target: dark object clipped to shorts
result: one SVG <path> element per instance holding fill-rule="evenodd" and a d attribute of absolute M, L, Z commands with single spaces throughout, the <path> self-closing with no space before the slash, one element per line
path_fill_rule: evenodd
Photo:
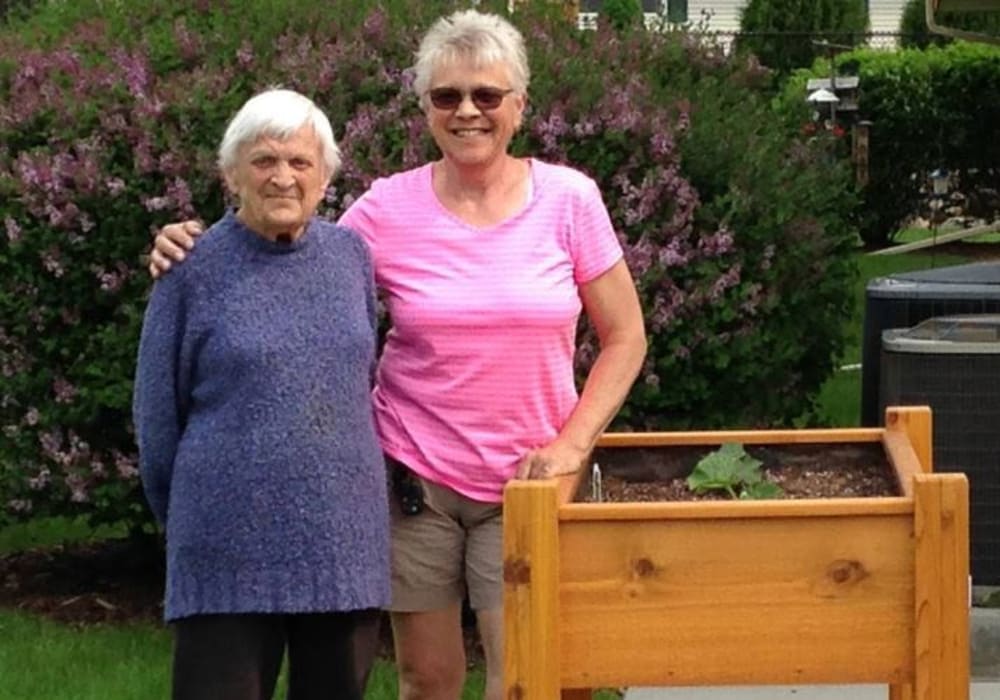
<path fill-rule="evenodd" d="M 424 505 L 424 495 L 423 488 L 417 476 L 407 467 L 397 460 L 387 456 L 386 463 L 390 473 L 391 485 L 391 490 L 399 505 L 402 513 L 409 516 L 417 515 L 423 511 Z"/>

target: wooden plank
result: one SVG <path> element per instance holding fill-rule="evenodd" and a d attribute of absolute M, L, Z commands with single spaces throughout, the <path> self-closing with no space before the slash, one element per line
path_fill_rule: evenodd
<path fill-rule="evenodd" d="M 558 495 L 558 503 L 561 505 L 572 501 L 578 491 L 580 484 L 588 475 L 587 469 L 581 469 L 573 474 L 561 476 L 556 478 Z"/>
<path fill-rule="evenodd" d="M 969 486 L 965 474 L 942 474 L 937 477 L 942 483 L 941 504 L 942 519 L 941 553 L 942 569 L 945 575 L 942 585 L 943 602 L 942 665 L 939 670 L 939 677 L 943 685 L 941 696 L 954 700 L 968 700 L 971 661 L 970 632 L 971 581 L 969 575 L 969 511 L 968 502 Z"/>
<path fill-rule="evenodd" d="M 719 519 L 761 519 L 808 518 L 814 516 L 890 515 L 913 514 L 913 500 L 902 497 L 867 497 L 861 498 L 741 501 L 700 501 L 621 503 L 569 503 L 559 508 L 559 520 L 564 521 L 628 521 L 660 520 L 667 521 Z"/>
<path fill-rule="evenodd" d="M 991 223 L 975 227 L 944 233 L 921 240 L 873 251 L 867 254 L 873 256 L 881 256 L 899 254 L 960 240 L 978 235 L 994 232 L 1000 228 L 1000 224 Z"/>
<path fill-rule="evenodd" d="M 968 496 L 968 482 L 963 474 L 926 474 L 915 477 L 915 669 L 914 700 L 968 700 L 969 686 L 969 663 Z"/>
<path fill-rule="evenodd" d="M 592 700 L 593 696 L 592 690 L 588 689 L 563 689 L 561 692 L 561 700 Z"/>
<path fill-rule="evenodd" d="M 918 474 L 924 473 L 921 461 L 904 431 L 900 430 L 886 430 L 883 439 L 883 444 L 890 463 L 893 467 L 897 485 L 903 497 L 913 499 L 913 478 Z"/>
<path fill-rule="evenodd" d="M 682 432 L 618 433 L 604 433 L 596 444 L 600 447 L 634 447 L 674 445 L 718 445 L 728 442 L 737 442 L 745 444 L 813 443 L 878 442 L 882 440 L 883 428 L 842 428 L 838 429 L 716 431 Z"/>
<path fill-rule="evenodd" d="M 504 489 L 504 675 L 505 697 L 523 700 L 546 700 L 559 697 L 559 677 L 558 592 L 559 570 L 557 514 L 557 486 L 555 480 L 535 481 L 514 480 Z"/>
<path fill-rule="evenodd" d="M 913 679 L 913 567 L 912 514 L 878 516 L 665 521 L 661 522 L 560 522 L 560 664 L 562 686 L 782 684 L 813 683 L 904 683 Z"/>
<path fill-rule="evenodd" d="M 886 431 L 900 431 L 906 434 L 924 472 L 929 473 L 933 471 L 932 428 L 932 414 L 929 406 L 911 406 L 907 407 L 889 407 L 886 411 Z"/>

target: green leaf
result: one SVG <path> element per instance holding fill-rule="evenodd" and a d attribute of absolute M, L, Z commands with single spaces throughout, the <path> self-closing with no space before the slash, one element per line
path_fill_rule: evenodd
<path fill-rule="evenodd" d="M 732 498 L 749 499 L 779 498 L 783 493 L 780 487 L 766 480 L 762 471 L 762 462 L 746 453 L 742 445 L 735 443 L 725 443 L 717 450 L 707 455 L 700 460 L 687 480 L 688 487 L 697 493 L 703 493 L 713 490 L 725 490 Z"/>
<path fill-rule="evenodd" d="M 784 491 L 778 484 L 764 480 L 755 483 L 749 484 L 740 492 L 740 500 L 763 500 L 780 498 L 784 495 Z"/>

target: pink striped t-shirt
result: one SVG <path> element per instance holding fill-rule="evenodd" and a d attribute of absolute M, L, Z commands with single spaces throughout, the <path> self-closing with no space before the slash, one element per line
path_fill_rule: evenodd
<path fill-rule="evenodd" d="M 623 254 L 595 181 L 570 168 L 531 160 L 532 194 L 524 209 L 498 225 L 481 229 L 463 222 L 443 207 L 433 192 L 431 164 L 378 180 L 339 220 L 363 235 L 372 250 L 376 277 L 391 318 L 391 328 L 380 360 L 373 394 L 377 426 L 384 451 L 424 477 L 481 502 L 497 502 L 522 457 L 531 449 L 547 444 L 555 437 L 577 402 L 573 365 L 577 322 L 581 309 L 578 287 L 608 271 Z"/>

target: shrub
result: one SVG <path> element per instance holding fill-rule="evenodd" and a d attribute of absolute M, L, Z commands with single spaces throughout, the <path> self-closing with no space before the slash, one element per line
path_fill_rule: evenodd
<path fill-rule="evenodd" d="M 141 262 L 157 226 L 196 212 L 212 221 L 226 204 L 213 167 L 215 146 L 229 115 L 255 90 L 276 83 L 304 91 L 328 110 L 344 151 L 344 171 L 328 193 L 324 214 L 336 217 L 375 177 L 436 156 L 410 89 L 408 65 L 422 29 L 451 4 L 401 0 L 356 11 L 328 12 L 325 5 L 298 0 L 279 18 L 266 2 L 177 1 L 168 14 L 137 0 L 120 0 L 99 16 L 84 1 L 46 5 L 36 21 L 0 36 L 8 62 L 0 65 L 0 213 L 5 235 L 0 241 L 0 319 L 0 430 L 0 501 L 16 516 L 50 511 L 144 524 L 129 417 L 136 341 L 148 282 Z M 852 276 L 849 252 L 854 233 L 843 212 L 852 209 L 846 177 L 823 146 L 797 137 L 796 118 L 772 112 L 764 90 L 770 75 L 751 59 L 731 60 L 676 33 L 621 31 L 578 32 L 557 7 L 544 4 L 520 7 L 514 17 L 528 38 L 534 75 L 529 113 L 514 150 L 579 167 L 598 180 L 637 281 L 651 341 L 649 358 L 616 425 L 638 428 L 788 424 L 807 412 L 838 351 Z M 593 360 L 596 341 L 587 333 L 580 344 L 581 371 Z"/>
<path fill-rule="evenodd" d="M 785 75 L 794 69 L 810 67 L 816 58 L 824 55 L 824 49 L 812 42 L 824 39 L 832 43 L 855 45 L 862 42 L 868 27 L 867 1 L 863 0 L 749 0 L 741 12 L 740 31 L 749 35 L 738 38 L 738 50 L 755 53 L 763 64 Z"/>

